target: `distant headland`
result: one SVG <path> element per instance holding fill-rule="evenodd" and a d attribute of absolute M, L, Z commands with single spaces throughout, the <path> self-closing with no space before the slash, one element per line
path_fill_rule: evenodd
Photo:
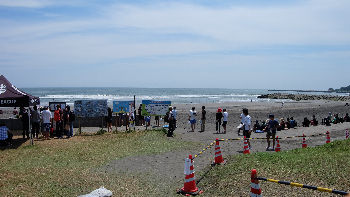
<path fill-rule="evenodd" d="M 338 89 L 329 88 L 328 90 L 287 90 L 275 89 L 271 89 L 267 91 L 280 92 L 313 92 L 330 93 L 350 93 L 350 85 L 346 87 L 342 87 Z"/>

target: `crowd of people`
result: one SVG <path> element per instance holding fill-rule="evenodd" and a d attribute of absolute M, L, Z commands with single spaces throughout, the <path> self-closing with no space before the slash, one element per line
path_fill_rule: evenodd
<path fill-rule="evenodd" d="M 56 137 L 61 138 L 65 135 L 69 138 L 73 136 L 73 124 L 75 120 L 75 115 L 73 110 L 71 110 L 69 105 L 66 105 L 64 109 L 61 109 L 61 105 L 57 105 L 55 111 L 54 109 L 53 116 L 48 106 L 42 107 L 39 110 L 36 105 L 32 108 L 26 109 L 23 107 L 20 108 L 19 114 L 19 118 L 22 122 L 22 126 L 23 132 L 22 131 L 23 138 L 30 139 L 29 129 L 31 125 L 32 131 L 32 138 L 39 138 L 40 132 L 44 139 L 50 139 L 50 137 Z"/>
<path fill-rule="evenodd" d="M 71 110 L 68 104 L 63 110 L 58 104 L 52 114 L 48 106 L 38 109 L 36 105 L 35 107 L 26 109 L 22 106 L 19 112 L 15 109 L 13 113 L 15 115 L 22 121 L 23 137 L 29 139 L 29 128 L 31 125 L 33 138 L 39 138 L 40 132 L 44 139 L 50 139 L 50 137 L 56 137 L 62 139 L 65 135 L 68 139 L 73 136 L 73 126 L 75 119 L 75 115 L 73 110 Z M 267 120 L 262 121 L 256 120 L 254 125 L 252 127 L 252 119 L 248 113 L 248 109 L 244 108 L 240 116 L 241 123 L 238 127 L 238 135 L 240 135 L 240 130 L 243 131 L 242 135 L 248 138 L 250 138 L 252 132 L 261 133 L 266 133 L 267 141 L 268 146 L 267 146 L 266 150 L 274 150 L 275 144 L 275 135 L 277 131 L 287 130 L 298 126 L 297 121 L 292 117 L 286 119 L 282 118 L 277 121 L 272 113 L 269 115 Z M 127 129 L 130 124 L 134 124 L 141 125 L 150 126 L 151 116 L 142 116 L 141 105 L 139 106 L 137 119 L 133 113 L 118 114 L 117 125 L 121 120 L 121 125 L 126 125 Z M 221 133 L 226 134 L 229 114 L 226 109 L 218 108 L 215 117 L 216 133 Z M 169 110 L 164 117 L 164 122 L 168 123 L 168 132 L 167 136 L 172 137 L 175 129 L 177 128 L 177 112 L 176 107 L 170 107 Z M 327 117 L 322 119 L 321 124 L 330 127 L 331 123 L 336 124 L 346 122 L 350 122 L 349 114 L 347 113 L 342 117 L 338 114 L 333 114 L 330 112 Z M 195 132 L 197 121 L 197 112 L 194 106 L 192 107 L 188 114 L 188 121 L 191 128 L 189 132 Z M 207 113 L 204 105 L 202 106 L 200 114 L 200 128 L 199 132 L 204 132 L 207 118 Z M 13 135 L 9 131 L 5 125 L 0 124 L 0 141 L 4 141 L 6 139 L 11 139 Z M 314 114 L 310 121 L 306 116 L 301 125 L 304 127 L 317 126 L 319 123 Z M 112 122 L 113 113 L 111 108 L 108 108 L 106 117 L 105 117 L 108 132 L 112 131 Z M 159 126 L 160 116 L 155 117 L 156 125 Z M 273 143 L 270 147 L 270 138 L 272 138 Z M 249 148 L 251 148 L 250 143 L 248 139 Z"/>

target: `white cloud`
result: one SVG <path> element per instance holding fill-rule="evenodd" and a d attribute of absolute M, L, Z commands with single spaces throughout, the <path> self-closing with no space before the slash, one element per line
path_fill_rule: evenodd
<path fill-rule="evenodd" d="M 349 21 L 345 18 L 350 18 L 350 12 L 343 8 L 350 8 L 350 1 L 341 0 L 339 1 L 310 1 L 307 3 L 290 6 L 262 7 L 233 6 L 225 8 L 214 8 L 190 4 L 180 4 L 176 3 L 145 7 L 143 6 L 122 6 L 118 5 L 110 10 L 110 14 L 114 19 L 116 27 L 131 27 L 152 30 L 156 32 L 188 33 L 205 36 L 218 40 L 231 42 L 231 44 L 244 45 L 254 45 L 265 44 L 269 45 L 278 44 L 333 44 L 350 43 L 349 32 L 350 34 Z"/>
<path fill-rule="evenodd" d="M 263 6 L 244 6 L 210 7 L 196 4 L 182 3 L 152 4 L 147 5 L 129 4 L 109 6 L 95 12 L 92 16 L 79 15 L 79 17 L 67 16 L 63 18 L 53 17 L 44 20 L 28 22 L 14 21 L 9 18 L 0 20 L 1 29 L 0 34 L 0 67 L 7 72 L 18 70 L 22 68 L 27 71 L 31 70 L 46 71 L 51 68 L 59 68 L 71 70 L 75 73 L 86 65 L 84 72 L 88 76 L 93 76 L 98 66 L 105 65 L 111 73 L 116 73 L 120 70 L 134 68 L 141 71 L 146 67 L 151 68 L 149 71 L 145 70 L 136 77 L 142 78 L 142 74 L 152 75 L 155 69 L 165 76 L 169 67 L 174 68 L 174 72 L 179 74 L 201 72 L 206 80 L 214 73 L 225 77 L 235 84 L 239 83 L 242 79 L 241 75 L 232 77 L 232 73 L 244 73 L 255 78 L 270 74 L 266 68 L 271 68 L 278 72 L 281 66 L 285 73 L 290 73 L 297 75 L 303 67 L 316 68 L 321 65 L 325 68 L 335 65 L 343 68 L 349 57 L 347 49 L 332 52 L 332 47 L 323 51 L 312 51 L 312 47 L 316 47 L 320 45 L 331 46 L 350 45 L 350 21 L 345 19 L 350 18 L 350 1 L 342 0 L 335 1 L 321 0 L 312 0 L 293 5 Z M 17 1 L 17 6 L 32 7 L 48 6 L 54 1 L 29 1 Z M 273 54 L 274 50 L 295 45 L 301 47 L 305 47 L 305 51 L 279 54 Z M 202 80 L 202 85 L 218 86 Z M 250 50 L 257 51 L 247 55 L 243 53 Z M 10 1 L 0 1 L 0 5 L 4 5 Z M 260 87 L 267 85 L 271 81 L 266 81 Z M 175 82 L 179 87 L 184 85 L 180 82 Z M 322 76 L 322 70 L 316 69 L 318 73 Z M 232 51 L 225 54 L 219 54 L 223 51 Z M 264 53 L 264 48 L 269 48 L 268 52 Z M 138 58 L 147 60 L 137 62 Z M 306 74 L 303 71 L 302 76 L 307 78 Z M 288 74 L 284 76 L 292 80 Z M 257 85 L 252 83 L 250 87 Z M 156 82 L 151 80 L 150 84 Z M 285 85 L 289 83 L 287 79 Z"/>

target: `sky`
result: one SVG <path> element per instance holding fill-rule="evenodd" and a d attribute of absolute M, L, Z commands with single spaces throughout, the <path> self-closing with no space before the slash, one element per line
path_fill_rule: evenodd
<path fill-rule="evenodd" d="M 0 0 L 0 72 L 18 87 L 144 87 L 195 88 L 272 89 L 315 89 L 320 90 L 350 85 L 350 0 L 179 0 L 175 1 L 161 0 L 56 0 Z"/>

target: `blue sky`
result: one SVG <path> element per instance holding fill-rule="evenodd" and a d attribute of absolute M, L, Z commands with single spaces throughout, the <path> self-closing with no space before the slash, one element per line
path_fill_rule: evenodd
<path fill-rule="evenodd" d="M 144 1 L 119 0 L 121 1 L 101 0 L 0 0 L 0 73 L 4 75 L 18 87 L 176 87 L 241 88 L 316 89 L 336 88 L 349 85 L 350 51 L 350 1 L 346 0 L 265 0 L 238 0 L 234 1 L 216 0 Z"/>

